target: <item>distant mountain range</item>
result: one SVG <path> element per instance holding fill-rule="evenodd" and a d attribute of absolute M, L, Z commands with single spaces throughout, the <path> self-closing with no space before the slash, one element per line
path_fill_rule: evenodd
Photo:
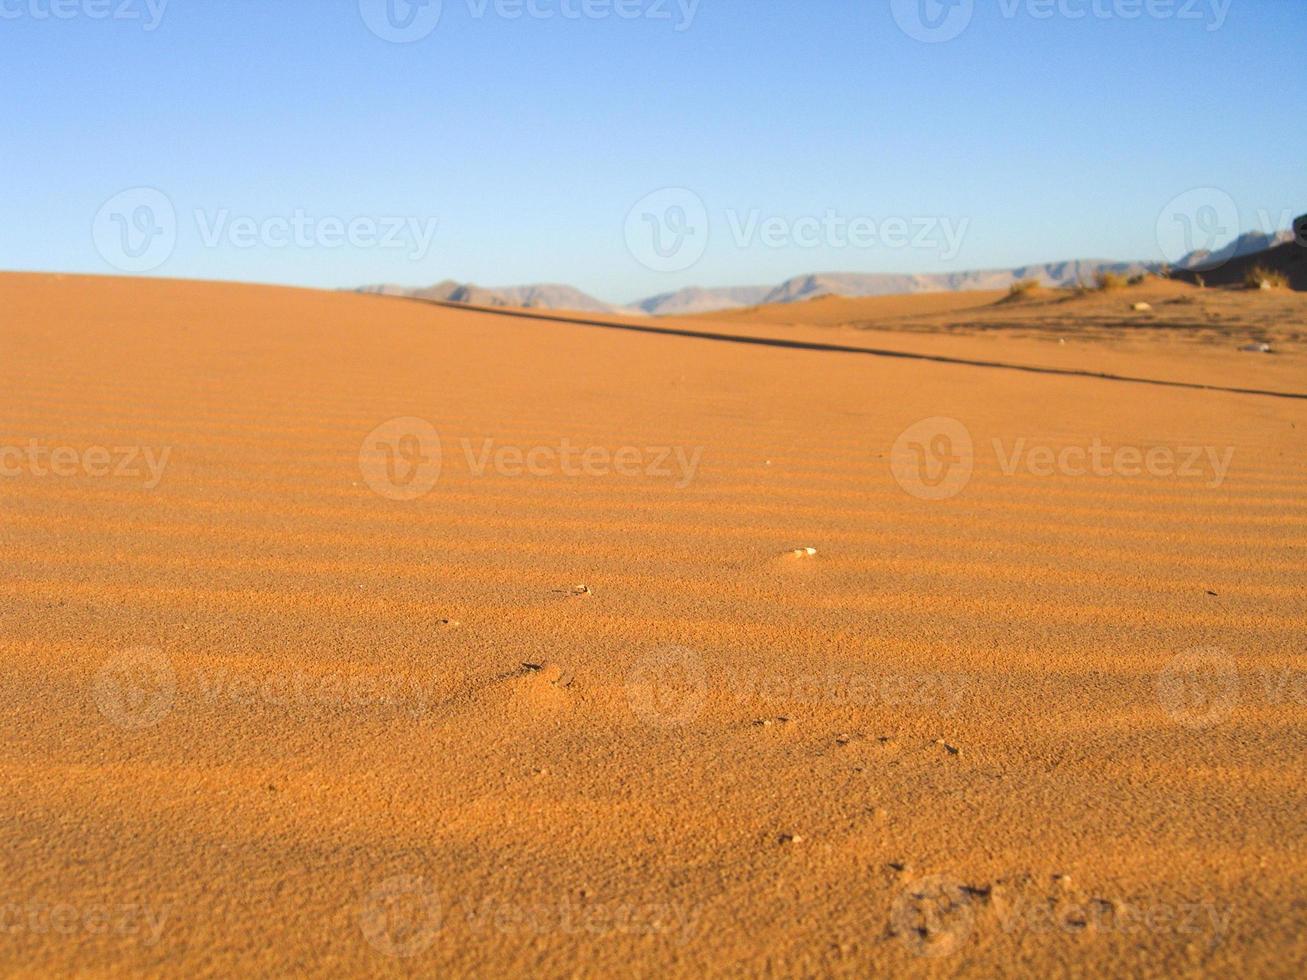
<path fill-rule="evenodd" d="M 619 312 L 621 308 L 603 302 L 573 287 L 559 284 L 541 284 L 521 286 L 488 288 L 446 280 L 431 287 L 414 289 L 390 285 L 364 287 L 359 292 L 408 297 L 490 307 L 505 306 L 544 309 L 558 309 L 602 313 Z"/>
<path fill-rule="evenodd" d="M 1256 267 L 1283 274 L 1293 290 L 1307 291 L 1307 215 L 1294 222 L 1297 233 L 1290 231 L 1269 235 L 1254 233 L 1244 235 L 1214 255 L 1206 252 L 1193 253 L 1171 271 L 1172 278 L 1215 286 L 1237 285 L 1245 281 Z"/>
<path fill-rule="evenodd" d="M 1149 268 L 1145 263 L 1090 259 L 1083 259 L 1003 269 L 977 270 L 958 273 L 905 275 L 885 274 L 832 273 L 803 276 L 789 280 L 772 290 L 762 302 L 768 304 L 800 302 L 826 295 L 857 297 L 932 292 L 946 292 L 980 290 L 1003 290 L 1022 280 L 1036 280 L 1048 286 L 1073 286 L 1081 282 L 1092 282 L 1099 272 L 1108 271 L 1130 275 L 1145 271 Z"/>
<path fill-rule="evenodd" d="M 1206 269 L 1216 268 L 1234 259 L 1239 259 L 1269 250 L 1293 241 L 1295 236 L 1293 230 L 1286 230 L 1271 234 L 1252 232 L 1245 233 L 1215 252 L 1208 250 L 1199 250 L 1192 252 L 1177 263 L 1175 268 L 1200 272 Z"/>
<path fill-rule="evenodd" d="M 550 284 L 503 287 L 485 287 L 448 280 L 427 288 L 409 288 L 392 285 L 362 287 L 358 292 L 400 296 L 491 307 L 506 306 L 641 315 L 690 315 L 766 304 L 797 303 L 829 294 L 855 297 L 945 291 L 1004 289 L 1021 280 L 1036 279 L 1049 286 L 1068 286 L 1091 281 L 1100 270 L 1131 274 L 1149 269 L 1147 264 L 1090 259 L 1059 262 L 1013 268 L 942 274 L 821 273 L 795 277 L 778 285 L 710 288 L 691 287 L 646 298 L 627 306 L 611 305 L 568 285 Z"/>
<path fill-rule="evenodd" d="M 421 290 L 389 285 L 363 287 L 359 292 L 401 296 L 492 307 L 505 306 L 633 315 L 690 315 L 752 306 L 801 302 L 827 295 L 857 297 L 946 291 L 1005 290 L 1018 281 L 1035 280 L 1054 288 L 1092 282 L 1102 271 L 1130 275 L 1157 270 L 1159 264 L 1098 259 L 1080 259 L 1016 267 L 937 274 L 821 273 L 795 277 L 778 285 L 710 288 L 691 287 L 642 299 L 628 306 L 611 305 L 568 285 L 550 284 L 490 288 L 448 281 Z M 1280 250 L 1295 241 L 1292 230 L 1269 234 L 1248 232 L 1217 252 L 1195 251 L 1176 264 L 1175 272 L 1191 274 L 1230 262 L 1242 266 L 1249 257 Z"/>
<path fill-rule="evenodd" d="M 642 312 L 652 315 L 689 315 L 757 305 L 764 303 L 773 290 L 772 286 L 747 286 L 716 288 L 691 287 L 655 296 L 637 302 L 633 305 Z"/>

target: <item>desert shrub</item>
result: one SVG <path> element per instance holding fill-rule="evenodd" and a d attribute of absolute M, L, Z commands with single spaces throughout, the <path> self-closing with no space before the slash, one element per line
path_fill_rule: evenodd
<path fill-rule="evenodd" d="M 1251 289 L 1276 288 L 1287 288 L 1289 284 L 1288 279 L 1282 272 L 1268 269 L 1264 266 L 1258 265 L 1249 270 L 1245 277 L 1245 285 Z"/>
<path fill-rule="evenodd" d="M 1129 284 L 1129 279 L 1124 274 L 1106 271 L 1101 271 L 1095 275 L 1095 284 L 1097 289 L 1101 291 L 1105 291 L 1123 288 Z"/>
<path fill-rule="evenodd" d="M 1025 279 L 1013 283 L 1010 287 L 1009 294 L 1012 297 L 1027 296 L 1032 294 L 1042 288 L 1042 283 L 1036 279 Z"/>

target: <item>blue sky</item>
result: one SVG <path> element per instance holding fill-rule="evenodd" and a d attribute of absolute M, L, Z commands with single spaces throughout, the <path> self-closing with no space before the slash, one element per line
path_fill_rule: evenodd
<path fill-rule="evenodd" d="M 0 269 L 119 273 L 111 239 L 168 227 L 147 274 L 338 287 L 384 281 L 415 285 L 451 278 L 489 285 L 560 280 L 618 302 L 684 286 L 768 283 L 812 271 L 938 272 L 1077 257 L 1160 258 L 1173 248 L 1158 228 L 1249 230 L 1307 210 L 1307 147 L 1301 49 L 1307 37 L 1307 4 L 1292 0 L 975 0 L 973 9 L 925 6 L 958 36 L 929 44 L 912 35 L 915 0 L 698 0 L 540 0 L 516 18 L 514 0 L 444 0 L 438 23 L 418 41 L 392 44 L 367 26 L 386 14 L 381 0 L 0 0 L 0 63 L 5 64 Z M 663 221 L 664 246 L 685 226 L 701 237 L 689 254 L 651 263 L 646 240 Z M 174 211 L 176 227 L 140 217 L 138 188 L 154 188 Z M 664 187 L 684 189 L 632 217 L 633 205 Z M 894 237 L 900 220 L 916 244 Z M 666 202 L 702 202 L 673 213 Z M 332 221 L 351 229 L 343 245 Z"/>

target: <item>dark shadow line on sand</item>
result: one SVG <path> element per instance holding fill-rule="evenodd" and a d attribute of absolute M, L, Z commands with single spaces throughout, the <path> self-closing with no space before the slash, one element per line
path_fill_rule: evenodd
<path fill-rule="evenodd" d="M 1300 400 L 1307 400 L 1307 394 L 1166 380 L 1076 369 L 1047 367 L 837 344 L 729 334 L 675 327 L 631 324 L 564 315 L 542 314 L 522 310 L 477 306 L 446 301 L 405 297 L 395 297 L 456 310 L 574 325 L 685 338 L 796 350 L 858 354 L 868 356 L 1015 371 L 1028 373 L 1085 378 L 1177 388 Z"/>

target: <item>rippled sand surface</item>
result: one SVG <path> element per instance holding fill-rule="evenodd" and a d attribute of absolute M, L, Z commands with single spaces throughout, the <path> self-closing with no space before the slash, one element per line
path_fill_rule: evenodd
<path fill-rule="evenodd" d="M 625 331 L 362 296 L 223 284 L 0 275 L 0 699 L 4 876 L 0 968 L 19 975 L 961 975 L 1297 975 L 1304 960 L 1307 673 L 1307 401 L 819 349 L 823 342 L 1285 392 L 1307 392 L 1296 297 L 1278 314 L 1280 354 L 1244 355 L 1234 342 L 1271 327 L 1214 299 L 1216 340 L 1183 328 L 1111 334 L 1093 301 L 1022 322 L 962 330 L 967 322 L 1029 315 L 928 306 L 915 323 L 870 333 L 843 314 L 824 324 L 757 315 L 667 325 L 813 341 L 807 349 Z"/>

